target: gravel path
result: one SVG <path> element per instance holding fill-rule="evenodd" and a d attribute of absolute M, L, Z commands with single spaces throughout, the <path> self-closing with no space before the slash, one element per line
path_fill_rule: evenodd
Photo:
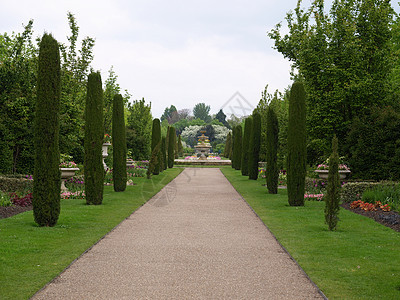
<path fill-rule="evenodd" d="M 138 210 L 74 263 L 58 277 L 32 298 L 35 299 L 324 299 L 316 288 L 276 241 L 272 235 L 226 179 L 219 169 L 206 168 L 200 169 L 188 168 L 145 205 Z"/>

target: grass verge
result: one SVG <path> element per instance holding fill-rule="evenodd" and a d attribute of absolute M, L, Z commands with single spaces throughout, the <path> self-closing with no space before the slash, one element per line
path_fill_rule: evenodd
<path fill-rule="evenodd" d="M 266 187 L 262 186 L 266 181 L 260 179 L 256 181 L 250 180 L 231 168 L 220 168 L 226 177 L 249 204 L 268 227 L 278 240 L 282 244 L 329 299 L 400 299 L 400 233 L 377 223 L 369 218 L 358 215 L 344 209 L 340 209 L 338 231 L 330 232 L 324 222 L 324 202 L 306 201 L 305 207 L 289 207 L 286 190 L 280 189 L 278 195 L 268 194 Z"/>
<path fill-rule="evenodd" d="M 30 297 L 61 272 L 73 261 L 138 208 L 153 196 L 180 173 L 183 169 L 173 168 L 165 171 L 149 180 L 142 178 L 135 178 L 135 186 L 128 186 L 125 192 L 115 193 L 112 186 L 105 186 L 103 204 L 98 206 L 89 206 L 85 204 L 85 200 L 62 200 L 60 217 L 56 226 L 51 228 L 47 227 L 39 227 L 34 223 L 32 210 L 7 219 L 0 220 L 0 299 L 26 299 Z"/>

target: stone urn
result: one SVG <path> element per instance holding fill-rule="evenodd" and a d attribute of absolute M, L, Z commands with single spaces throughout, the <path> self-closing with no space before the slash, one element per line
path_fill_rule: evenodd
<path fill-rule="evenodd" d="M 108 157 L 108 147 L 112 144 L 108 142 L 106 142 L 102 144 L 102 150 L 103 162 L 104 170 L 107 170 L 108 168 L 108 167 L 105 163 L 104 159 L 107 157 Z"/>
<path fill-rule="evenodd" d="M 318 174 L 319 178 L 324 179 L 328 179 L 329 170 L 316 170 L 314 171 Z M 351 172 L 350 170 L 338 170 L 340 179 L 345 179 Z"/>
<path fill-rule="evenodd" d="M 68 190 L 65 185 L 65 180 L 70 178 L 74 176 L 76 171 L 80 170 L 78 169 L 80 168 L 60 168 L 61 174 L 61 191 L 63 192 L 68 191 Z"/>

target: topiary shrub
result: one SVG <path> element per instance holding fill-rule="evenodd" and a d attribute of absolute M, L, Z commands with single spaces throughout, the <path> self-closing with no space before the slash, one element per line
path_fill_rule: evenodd
<path fill-rule="evenodd" d="M 112 129 L 113 153 L 113 174 L 114 192 L 120 192 L 125 191 L 127 179 L 126 160 L 127 149 L 125 124 L 123 99 L 122 95 L 118 94 L 114 96 L 113 101 Z"/>
<path fill-rule="evenodd" d="M 340 193 L 340 189 L 339 166 L 338 143 L 337 138 L 335 134 L 332 141 L 332 154 L 329 160 L 329 172 L 328 179 L 327 192 L 325 196 L 325 221 L 330 231 L 335 230 L 337 226 L 339 210 Z"/>
<path fill-rule="evenodd" d="M 253 112 L 252 119 L 252 126 L 249 145 L 249 164 L 248 169 L 249 175 L 249 179 L 253 180 L 257 180 L 258 176 L 258 171 L 259 155 L 261 139 L 261 117 L 259 113 L 257 112 Z"/>
<path fill-rule="evenodd" d="M 174 151 L 175 153 L 175 143 L 176 135 L 175 128 L 171 126 L 170 128 L 169 126 L 169 134 L 168 139 L 169 137 L 168 146 L 168 168 L 173 168 L 174 164 L 174 160 L 175 156 Z"/>
<path fill-rule="evenodd" d="M 270 105 L 267 110 L 266 136 L 266 172 L 266 181 L 269 194 L 278 194 L 278 189 L 279 169 L 277 164 L 278 150 L 278 138 L 279 132 L 278 123 L 278 119 L 273 109 Z"/>
<path fill-rule="evenodd" d="M 179 133 L 178 140 L 178 144 L 177 142 L 178 146 L 178 156 L 181 156 L 182 158 L 183 154 L 183 147 L 181 137 L 181 136 Z"/>
<path fill-rule="evenodd" d="M 235 143 L 234 160 L 235 164 L 234 168 L 237 170 L 240 170 L 241 166 L 242 150 L 242 126 L 240 125 L 238 125 L 234 128 L 236 128 L 235 140 L 234 145 Z"/>
<path fill-rule="evenodd" d="M 34 220 L 40 226 L 54 226 L 57 222 L 60 212 L 60 194 L 61 178 L 59 166 L 60 162 L 59 141 L 59 115 L 61 86 L 60 73 L 60 58 L 58 42 L 49 34 L 44 34 L 39 45 L 38 77 L 37 88 L 37 96 L 34 126 L 34 138 L 35 158 L 34 162 L 33 209 Z"/>
<path fill-rule="evenodd" d="M 166 170 L 168 166 L 167 155 L 166 141 L 166 137 L 163 136 L 161 142 L 161 150 L 162 168 L 164 170 Z"/>
<path fill-rule="evenodd" d="M 87 92 L 85 112 L 85 118 L 84 157 L 84 167 L 85 185 L 86 203 L 89 204 L 98 205 L 102 204 L 104 184 L 104 167 L 102 161 L 102 146 L 104 137 L 103 116 L 103 94 L 101 76 L 99 72 L 92 72 L 88 77 L 87 88 Z"/>
<path fill-rule="evenodd" d="M 154 171 L 153 172 L 152 174 L 157 175 L 160 173 L 160 165 L 161 161 L 160 157 L 161 153 L 160 151 L 161 147 L 161 128 L 160 121 L 157 117 L 153 120 L 152 131 L 152 140 L 151 145 L 152 155 L 150 161 L 150 167 L 153 163 L 155 165 L 150 168 Z M 158 145 L 159 153 L 153 154 L 154 150 Z M 156 159 L 153 158 L 158 158 Z"/>
<path fill-rule="evenodd" d="M 223 156 L 227 158 L 229 158 L 230 152 L 231 152 L 232 140 L 232 135 L 230 131 L 227 136 L 225 145 L 224 152 Z"/>
<path fill-rule="evenodd" d="M 306 114 L 305 97 L 306 97 L 303 84 L 299 82 L 295 82 L 292 86 L 289 101 L 289 112 L 288 137 L 287 178 L 288 201 L 290 206 L 304 206 L 305 179 L 306 173 Z"/>
<path fill-rule="evenodd" d="M 249 174 L 248 170 L 249 158 L 249 145 L 251 132 L 252 122 L 252 118 L 250 115 L 249 117 L 245 119 L 244 132 L 243 138 L 242 141 L 242 147 L 241 168 L 241 172 L 243 176 L 248 176 Z"/>

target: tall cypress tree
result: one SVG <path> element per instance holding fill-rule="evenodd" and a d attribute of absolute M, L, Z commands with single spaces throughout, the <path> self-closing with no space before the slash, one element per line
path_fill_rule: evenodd
<path fill-rule="evenodd" d="M 235 125 L 232 129 L 232 137 L 231 150 L 229 156 L 229 157 L 231 161 L 231 165 L 235 170 L 235 141 L 236 131 L 236 127 Z"/>
<path fill-rule="evenodd" d="M 236 127 L 235 142 L 235 151 L 234 153 L 235 157 L 234 159 L 235 163 L 235 168 L 236 170 L 240 170 L 241 166 L 242 152 L 242 127 L 241 125 L 237 125 Z"/>
<path fill-rule="evenodd" d="M 175 139 L 176 135 L 175 128 L 171 126 L 170 128 L 169 126 L 169 133 L 168 152 L 168 168 L 173 168 L 174 164 L 174 160 L 175 154 L 174 156 L 175 146 Z"/>
<path fill-rule="evenodd" d="M 103 93 L 101 76 L 99 72 L 92 72 L 88 77 L 87 88 L 87 92 L 85 112 L 85 126 L 84 149 L 84 167 L 85 185 L 86 203 L 97 205 L 101 204 L 103 199 L 104 179 L 104 167 L 102 161 L 102 146 L 104 137 L 103 114 Z"/>
<path fill-rule="evenodd" d="M 160 158 L 161 153 L 160 148 L 161 150 L 161 128 L 160 121 L 157 117 L 153 120 L 152 133 L 152 144 L 151 142 L 152 157 L 150 163 L 150 164 L 154 164 L 153 174 L 157 176 L 160 172 L 160 166 L 161 156 Z M 159 150 L 159 151 L 153 155 L 154 150 L 157 146 Z"/>
<path fill-rule="evenodd" d="M 178 156 L 183 156 L 183 147 L 181 137 L 181 136 L 179 133 L 178 140 Z"/>
<path fill-rule="evenodd" d="M 243 176 L 247 176 L 250 174 L 248 173 L 249 147 L 250 138 L 252 123 L 252 117 L 250 116 L 245 119 L 244 132 L 242 147 L 241 167 L 241 171 Z"/>
<path fill-rule="evenodd" d="M 277 164 L 278 144 L 278 140 L 279 128 L 277 116 L 273 108 L 270 105 L 267 110 L 266 143 L 267 148 L 266 159 L 267 164 L 266 169 L 266 177 L 267 187 L 270 194 L 277 194 L 278 190 L 279 169 Z"/>
<path fill-rule="evenodd" d="M 257 112 L 253 112 L 252 121 L 252 126 L 249 145 L 249 165 L 248 167 L 249 179 L 253 180 L 257 180 L 258 176 L 258 168 L 259 156 L 261 140 L 261 117 L 259 113 Z"/>
<path fill-rule="evenodd" d="M 303 84 L 299 82 L 295 82 L 292 86 L 289 101 L 289 111 L 288 134 L 287 144 L 288 148 L 287 165 L 287 179 L 288 201 L 290 206 L 303 206 L 304 204 L 305 181 L 306 171 L 306 111 L 305 100 L 306 96 Z"/>
<path fill-rule="evenodd" d="M 113 101 L 112 129 L 113 153 L 113 175 L 114 191 L 119 192 L 124 191 L 126 188 L 127 177 L 126 164 L 126 153 L 127 153 L 126 136 L 123 97 L 119 94 L 114 96 Z"/>
<path fill-rule="evenodd" d="M 35 222 L 40 226 L 54 226 L 57 222 L 60 212 L 60 187 L 61 183 L 59 166 L 60 162 L 59 141 L 59 118 L 60 96 L 61 85 L 60 80 L 60 60 L 59 47 L 57 42 L 50 34 L 44 34 L 39 46 L 39 51 L 36 111 L 34 125 L 34 143 L 35 149 L 34 172 L 33 201 L 33 211 Z"/>
<path fill-rule="evenodd" d="M 224 152 L 223 156 L 227 158 L 229 158 L 230 152 L 231 152 L 232 136 L 231 132 L 229 132 L 227 136 L 225 145 Z"/>
<path fill-rule="evenodd" d="M 328 178 L 327 193 L 325 199 L 325 220 L 328 227 L 330 231 L 335 230 L 339 219 L 338 216 L 340 208 L 339 204 L 340 202 L 340 192 L 341 184 L 340 186 L 339 167 L 338 142 L 336 135 L 332 139 L 332 153 L 329 160 L 329 171 Z"/>
<path fill-rule="evenodd" d="M 163 163 L 162 162 L 163 169 L 164 171 L 168 167 L 167 154 L 166 141 L 166 137 L 163 136 L 162 138 L 161 145 L 161 156 Z"/>

